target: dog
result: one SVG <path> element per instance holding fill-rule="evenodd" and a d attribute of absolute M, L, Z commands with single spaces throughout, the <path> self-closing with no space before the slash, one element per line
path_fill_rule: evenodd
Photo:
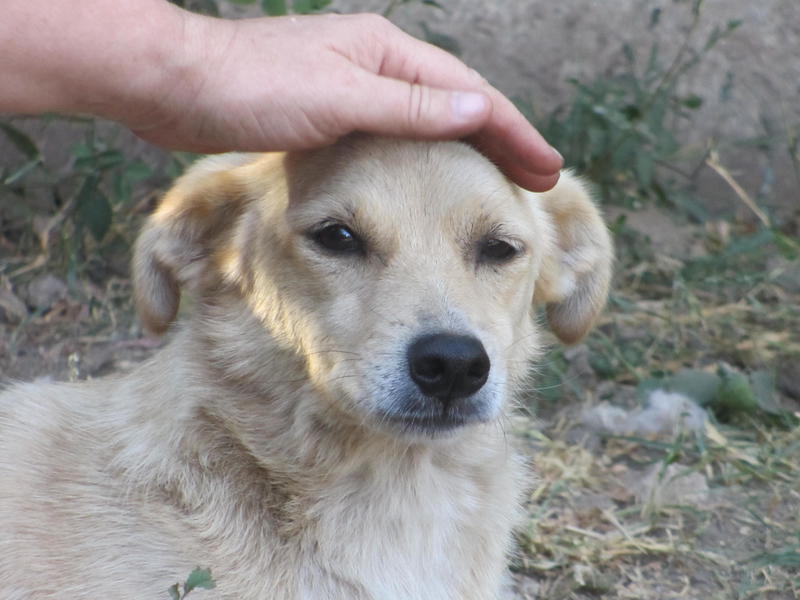
<path fill-rule="evenodd" d="M 307 600 L 493 600 L 501 597 L 527 471 L 509 436 L 508 423 L 516 395 L 530 388 L 530 364 L 541 356 L 546 340 L 538 314 L 543 311 L 553 333 L 565 343 L 576 343 L 591 328 L 607 299 L 613 248 L 601 216 L 580 181 L 566 172 L 552 191 L 535 195 L 512 184 L 485 158 L 464 143 L 407 141 L 354 134 L 324 149 L 283 154 L 231 154 L 202 159 L 177 181 L 148 220 L 136 243 L 132 271 L 138 312 L 145 326 L 157 334 L 171 329 L 171 341 L 150 360 L 126 375 L 78 383 L 34 383 L 15 385 L 0 395 L 0 599 L 166 598 L 166 588 L 198 566 L 211 568 L 217 586 L 197 598 Z M 182 293 L 191 300 L 188 319 L 174 326 Z"/>

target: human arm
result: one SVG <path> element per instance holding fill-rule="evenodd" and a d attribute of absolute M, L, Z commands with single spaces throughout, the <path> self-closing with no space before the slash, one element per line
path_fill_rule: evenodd
<path fill-rule="evenodd" d="M 38 113 L 51 111 L 87 113 L 119 121 L 143 138 L 164 147 L 202 152 L 291 150 L 324 145 L 353 130 L 426 139 L 468 138 L 520 185 L 539 191 L 554 185 L 562 159 L 527 122 L 511 102 L 455 57 L 403 33 L 384 19 L 373 15 L 332 15 L 234 20 L 215 19 L 189 13 L 162 0 L 84 0 L 74 3 L 33 0 L 6 0 L 0 35 L 0 74 L 5 83 L 0 94 L 0 111 Z"/>

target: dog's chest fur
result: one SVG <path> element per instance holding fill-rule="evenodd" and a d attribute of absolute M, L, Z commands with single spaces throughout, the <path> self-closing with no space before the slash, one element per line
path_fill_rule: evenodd
<path fill-rule="evenodd" d="M 218 565 L 219 589 L 251 590 L 253 598 L 287 597 L 287 590 L 294 590 L 296 599 L 335 598 L 361 599 L 486 600 L 494 598 L 505 570 L 510 530 L 515 522 L 521 478 L 513 449 L 508 445 L 498 424 L 477 429 L 472 435 L 436 446 L 386 443 L 384 439 L 369 447 L 347 448 L 339 435 L 327 439 L 317 431 L 318 447 L 305 446 L 295 470 L 252 464 L 247 456 L 236 457 L 236 450 L 225 460 L 233 462 L 211 467 L 222 480 L 206 493 L 199 478 L 193 499 L 173 503 L 163 522 L 174 524 L 176 536 L 185 536 L 190 529 L 198 548 L 204 548 L 208 564 Z M 238 479 L 234 470 L 249 471 Z M 292 444 L 288 437 L 275 443 Z"/>
<path fill-rule="evenodd" d="M 494 598 L 507 556 L 508 533 L 514 521 L 517 491 L 505 449 L 495 448 L 484 453 L 485 464 L 454 460 L 450 448 L 439 451 L 405 449 L 405 455 L 389 457 L 385 449 L 366 459 L 345 463 L 327 475 L 320 473 L 314 482 L 287 482 L 286 487 L 306 487 L 302 494 L 275 487 L 267 494 L 283 502 L 273 510 L 253 503 L 232 503 L 224 527 L 245 527 L 249 536 L 233 535 L 231 547 L 209 545 L 208 560 L 219 565 L 221 592 L 230 578 L 233 589 L 253 590 L 253 598 L 285 596 L 287 589 L 295 589 L 297 599 L 316 598 L 458 600 Z M 204 532 L 212 532 L 207 540 L 225 540 L 225 532 L 219 529 L 218 514 L 193 523 L 200 547 L 205 547 Z M 262 515 L 241 514 L 262 509 Z M 252 497 L 265 498 L 262 492 Z"/>

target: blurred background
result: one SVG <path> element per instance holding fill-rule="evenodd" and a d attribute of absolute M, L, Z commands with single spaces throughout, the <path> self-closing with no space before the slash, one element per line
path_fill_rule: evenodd
<path fill-rule="evenodd" d="M 512 562 L 516 598 L 800 598 L 800 183 L 800 3 L 795 0 L 622 0 L 554 2 L 523 0 L 183 0 L 187 9 L 231 17 L 317 12 L 381 12 L 410 33 L 458 55 L 508 95 L 566 158 L 567 165 L 591 180 L 617 244 L 616 276 L 608 309 L 597 330 L 580 346 L 554 349 L 536 371 L 513 426 L 541 477 L 531 492 L 518 553 Z M 137 227 L 172 180 L 196 157 L 154 149 L 111 122 L 53 115 L 40 118 L 0 116 L 0 382 L 42 376 L 76 380 L 128 370 L 162 343 L 144 336 L 132 312 L 128 262 Z"/>

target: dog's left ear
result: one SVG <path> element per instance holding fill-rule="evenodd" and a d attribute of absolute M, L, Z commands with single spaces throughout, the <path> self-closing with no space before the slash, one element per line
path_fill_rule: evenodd
<path fill-rule="evenodd" d="M 611 275 L 613 258 L 613 246 L 609 233 L 599 212 L 584 185 L 575 177 L 565 171 L 554 189 L 539 195 L 542 207 L 549 214 L 553 227 L 554 239 L 549 252 L 544 256 L 534 295 L 534 303 L 545 303 L 548 323 L 558 338 L 566 344 L 576 343 L 588 333 L 606 303 Z"/>

